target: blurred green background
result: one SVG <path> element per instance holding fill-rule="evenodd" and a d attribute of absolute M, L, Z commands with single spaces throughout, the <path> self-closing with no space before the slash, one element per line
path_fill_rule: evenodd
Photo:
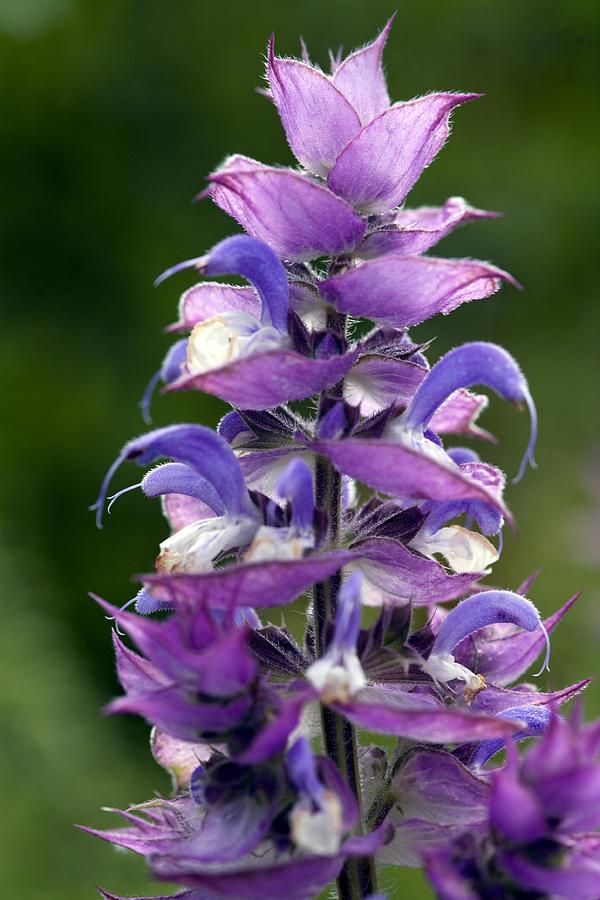
<path fill-rule="evenodd" d="M 256 94 L 268 33 L 275 30 L 280 52 L 297 54 L 300 33 L 323 65 L 329 45 L 351 48 L 372 37 L 394 9 L 393 2 L 338 0 L 209 4 L 200 0 L 0 0 L 2 328 L 0 334 L 2 413 L 0 561 L 3 596 L 0 782 L 5 795 L 0 823 L 1 894 L 23 900 L 92 898 L 96 882 L 120 893 L 161 892 L 147 881 L 142 863 L 74 830 L 72 823 L 113 824 L 98 808 L 141 801 L 168 784 L 148 755 L 146 726 L 129 718 L 101 720 L 98 709 L 116 692 L 107 621 L 85 594 L 91 589 L 119 604 L 131 596 L 130 574 L 150 568 L 164 529 L 158 507 L 130 494 L 99 533 L 87 508 L 108 463 L 125 440 L 144 429 L 135 403 L 169 343 L 160 329 L 174 318 L 178 293 L 191 282 L 183 276 L 153 291 L 153 277 L 173 262 L 201 253 L 233 229 L 230 220 L 208 204 L 190 204 L 204 177 L 228 152 L 238 151 L 268 162 L 292 162 L 276 116 L 268 101 Z M 506 535 L 504 555 L 493 580 L 512 589 L 535 568 L 544 569 L 531 595 L 546 614 L 581 587 L 587 591 L 553 641 L 552 670 L 545 685 L 557 685 L 595 672 L 600 638 L 598 361 L 599 89 L 600 7 L 596 2 L 416 0 L 403 2 L 385 56 L 392 97 L 400 100 L 434 89 L 483 90 L 486 98 L 457 112 L 452 140 L 412 192 L 412 206 L 462 194 L 475 205 L 505 212 L 500 220 L 468 226 L 442 245 L 441 253 L 494 259 L 525 285 L 421 326 L 418 337 L 437 337 L 432 357 L 460 341 L 483 337 L 506 344 L 526 369 L 540 412 L 539 468 L 508 493 L 521 536 Z M 495 400 L 483 423 L 502 437 L 488 457 L 513 473 L 527 437 L 527 418 Z M 219 403 L 198 394 L 156 399 L 155 423 L 193 419 L 212 424 L 223 411 Z M 393 879 L 396 896 L 429 897 L 418 876 L 409 873 Z M 600 692 L 592 685 L 587 711 L 600 713 Z M 120 483 L 136 480 L 137 470 L 128 470 Z"/>

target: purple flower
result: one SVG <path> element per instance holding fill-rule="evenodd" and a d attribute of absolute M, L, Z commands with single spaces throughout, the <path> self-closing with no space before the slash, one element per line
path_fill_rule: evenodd
<path fill-rule="evenodd" d="M 472 449 L 451 445 L 451 435 L 495 441 L 477 422 L 489 399 L 471 389 L 480 385 L 530 413 L 530 437 L 517 477 L 533 462 L 538 418 L 527 380 L 511 354 L 493 343 L 473 342 L 456 347 L 430 367 L 427 338 L 417 344 L 407 329 L 471 300 L 489 298 L 511 275 L 486 262 L 424 255 L 456 227 L 494 215 L 453 196 L 440 207 L 405 208 L 407 194 L 448 138 L 451 113 L 477 94 L 440 92 L 392 104 L 381 65 L 391 19 L 375 40 L 345 57 L 332 55 L 329 74 L 312 64 L 303 45 L 301 60 L 279 57 L 272 38 L 267 55 L 267 90 L 300 168 L 281 168 L 233 154 L 210 175 L 204 192 L 245 230 L 165 272 L 156 283 L 190 267 L 206 278 L 181 296 L 178 321 L 166 330 L 181 335 L 148 385 L 141 407 L 147 421 L 153 390 L 201 389 L 231 404 L 215 432 L 196 423 L 157 429 L 127 442 L 107 472 L 95 507 L 99 526 L 112 478 L 122 463 L 132 460 L 146 470 L 140 482 L 111 495 L 109 506 L 134 488 L 160 501 L 171 532 L 161 543 L 155 572 L 139 576 L 141 591 L 121 609 L 97 600 L 117 625 L 113 637 L 121 695 L 106 710 L 137 714 L 150 723 L 153 758 L 171 775 L 173 794 L 119 811 L 124 827 L 90 833 L 144 856 L 155 879 L 179 883 L 183 890 L 163 900 L 310 899 L 335 880 L 339 900 L 378 897 L 378 865 L 422 865 L 442 900 L 547 896 L 596 899 L 599 884 L 600 726 L 560 719 L 558 711 L 587 687 L 589 678 L 547 692 L 518 681 L 543 653 L 547 670 L 551 634 L 577 597 L 544 621 L 528 597 L 535 575 L 514 591 L 486 588 L 484 581 L 502 551 L 503 524 L 515 526 L 505 500 L 506 475 Z M 269 621 L 267 609 L 292 603 L 312 588 L 302 636 Z M 230 274 L 246 280 L 243 287 L 209 280 Z M 363 606 L 379 607 L 377 617 L 363 622 Z M 535 741 L 520 760 L 517 750 L 525 737 Z M 384 750 L 364 733 L 388 735 Z"/>
<path fill-rule="evenodd" d="M 312 358 L 295 350 L 288 332 L 289 294 L 286 272 L 274 252 L 260 240 L 242 235 L 226 239 L 212 249 L 208 255 L 183 262 L 169 269 L 157 279 L 157 284 L 182 269 L 193 267 L 208 275 L 238 274 L 254 284 L 260 300 L 260 317 L 254 303 L 244 309 L 248 295 L 242 295 L 244 302 L 227 309 L 232 294 L 225 294 L 225 308 L 210 316 L 212 291 L 205 296 L 209 303 L 206 312 L 196 303 L 194 311 L 195 320 L 187 345 L 187 356 L 180 378 L 167 380 L 169 390 L 196 388 L 212 393 L 241 408 L 269 408 L 287 400 L 302 399 L 332 385 L 350 369 L 355 359 L 353 354 L 340 354 L 340 348 L 323 338 L 313 348 Z"/>
<path fill-rule="evenodd" d="M 429 855 L 426 862 L 427 872 L 440 898 L 491 896 L 507 898 L 521 892 L 533 895 L 548 895 L 576 900 L 593 900 L 597 896 L 600 872 L 600 844 L 596 835 L 588 832 L 600 824 L 600 766 L 598 762 L 600 731 L 598 724 L 582 727 L 554 716 L 546 732 L 520 762 L 514 749 L 509 752 L 506 765 L 492 774 L 488 803 L 488 829 L 477 837 L 467 833 Z"/>
<path fill-rule="evenodd" d="M 229 735 L 235 728 L 243 726 L 254 707 L 251 689 L 257 678 L 256 662 L 247 647 L 248 635 L 245 628 L 224 629 L 214 616 L 200 606 L 160 623 L 119 610 L 96 598 L 99 603 L 134 640 L 144 655 L 139 655 L 125 646 L 115 633 L 114 640 L 119 679 L 126 692 L 125 696 L 112 701 L 106 711 L 138 714 L 171 736 L 186 741 L 198 741 L 207 736 L 214 740 L 218 734 Z"/>

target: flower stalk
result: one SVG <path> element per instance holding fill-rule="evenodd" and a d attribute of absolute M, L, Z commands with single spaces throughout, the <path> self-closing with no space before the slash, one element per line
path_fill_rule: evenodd
<path fill-rule="evenodd" d="M 162 380 L 165 391 L 200 390 L 230 405 L 216 432 L 195 422 L 155 429 L 127 443 L 107 471 L 94 509 L 100 527 L 104 505 L 139 490 L 149 499 L 160 497 L 170 532 L 160 544 L 155 571 L 142 575 L 139 593 L 120 607 L 95 598 L 114 623 L 113 640 L 122 694 L 107 711 L 141 715 L 152 727 L 152 755 L 171 775 L 173 792 L 119 812 L 126 826 L 91 834 L 146 857 L 154 878 L 182 885 L 168 900 L 310 900 L 335 882 L 340 900 L 376 900 L 378 865 L 422 866 L 441 900 L 543 894 L 574 900 L 597 898 L 600 845 L 589 833 L 600 824 L 600 727 L 562 719 L 557 710 L 587 687 L 588 679 L 548 693 L 521 679 L 543 654 L 541 674 L 548 668 L 551 634 L 577 597 L 544 620 L 527 596 L 534 578 L 516 590 L 486 589 L 485 580 L 502 551 L 503 525 L 514 524 L 504 496 L 506 476 L 461 441 L 494 439 L 476 423 L 489 398 L 472 390 L 481 385 L 530 415 L 530 438 L 518 474 L 533 466 L 538 417 L 527 380 L 509 352 L 487 341 L 462 344 L 431 365 L 428 344 L 413 341 L 411 328 L 469 301 L 486 299 L 514 278 L 488 262 L 432 256 L 429 251 L 456 227 L 495 216 L 453 196 L 440 207 L 407 208 L 405 196 L 448 139 L 452 112 L 479 95 L 436 91 L 407 102 L 391 103 L 381 62 L 392 19 L 373 41 L 343 59 L 332 54 L 330 74 L 311 64 L 305 46 L 302 60 L 276 56 L 273 39 L 267 55 L 268 90 L 300 168 L 271 167 L 236 154 L 212 172 L 203 193 L 244 229 L 201 255 L 166 270 L 156 283 L 193 272 L 202 279 L 183 293 L 173 331 L 181 334 L 143 395 L 146 420 L 155 384 Z M 312 590 L 303 645 L 271 614 Z M 117 470 L 132 462 L 147 470 L 141 479 L 107 497 Z M 539 742 L 521 761 L 516 747 L 525 737 Z M 379 608 L 373 625 L 363 627 L 362 606 Z M 419 628 L 412 610 L 427 607 L 427 625 Z M 242 286 L 209 279 L 230 275 L 245 279 Z M 376 742 L 378 733 L 394 740 L 391 751 Z M 348 315 L 370 328 L 347 329 Z M 104 900 L 123 900 L 101 888 Z M 317 704 L 320 724 L 309 713 Z"/>
<path fill-rule="evenodd" d="M 360 788 L 360 778 L 356 729 L 345 717 L 333 711 L 328 706 L 321 706 L 321 713 L 323 741 L 326 754 L 338 768 L 357 800 L 360 813 L 361 827 L 364 827 L 364 813 Z M 332 549 L 339 549 L 340 543 L 341 499 L 341 478 L 327 458 L 319 457 L 316 463 L 316 500 L 328 516 L 330 538 Z M 359 858 L 346 861 L 336 881 L 339 900 L 359 900 L 377 890 L 377 876 L 373 858 Z M 322 582 L 317 582 L 313 588 L 313 617 L 318 657 L 322 657 L 327 649 L 327 628 L 334 619 L 337 608 L 337 599 L 341 579 L 337 574 Z"/>

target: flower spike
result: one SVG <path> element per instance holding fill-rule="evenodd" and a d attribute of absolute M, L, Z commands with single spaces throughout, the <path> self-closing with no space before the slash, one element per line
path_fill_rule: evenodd
<path fill-rule="evenodd" d="M 137 714 L 153 726 L 152 754 L 173 775 L 173 793 L 119 812 L 123 826 L 91 833 L 146 857 L 152 877 L 180 885 L 168 899 L 309 900 L 325 892 L 383 900 L 377 879 L 379 865 L 424 865 L 440 900 L 509 896 L 599 897 L 600 842 L 591 830 L 600 826 L 600 726 L 557 715 L 592 679 L 547 692 L 518 681 L 545 652 L 542 670 L 549 668 L 550 634 L 576 598 L 544 621 L 527 595 L 531 578 L 516 591 L 487 590 L 484 580 L 501 553 L 503 524 L 515 525 L 504 499 L 506 474 L 469 448 L 451 445 L 467 438 L 496 442 L 477 422 L 493 391 L 530 414 L 530 436 L 516 479 L 534 462 L 538 415 L 525 377 L 509 352 L 490 342 L 472 342 L 452 350 L 430 367 L 428 335 L 415 342 L 412 327 L 495 293 L 513 276 L 489 262 L 427 255 L 459 226 L 496 215 L 452 195 L 440 206 L 406 207 L 405 196 L 445 144 L 455 110 L 481 95 L 438 91 L 404 102 L 391 102 L 381 61 L 394 16 L 373 40 L 347 55 L 329 52 L 330 70 L 314 65 L 302 40 L 302 59 L 279 57 L 272 37 L 266 55 L 267 95 L 299 165 L 286 168 L 231 154 L 207 177 L 207 196 L 242 229 L 196 258 L 185 260 L 160 275 L 155 284 L 187 268 L 202 275 L 180 296 L 178 320 L 166 330 L 180 336 L 149 383 L 140 406 L 146 422 L 157 382 L 164 381 L 163 393 L 197 390 L 230 404 L 216 431 L 192 423 L 156 429 L 127 442 L 102 481 L 96 508 L 98 526 L 113 475 L 124 461 L 135 461 L 145 474 L 140 483 L 112 493 L 109 506 L 132 489 L 159 500 L 169 529 L 151 572 L 136 576 L 143 589 L 121 609 L 95 598 L 111 619 L 118 677 L 125 692 L 106 711 Z M 298 602 L 313 588 L 303 639 L 263 618 L 262 611 Z M 362 626 L 362 605 L 379 607 L 379 615 Z M 521 765 L 516 744 L 527 736 L 534 739 Z M 370 742 L 372 732 L 393 737 L 388 747 Z M 411 613 L 426 607 L 428 622 L 420 628 Z M 507 763 L 487 762 L 503 748 Z M 245 284 L 226 284 L 226 275 L 239 276 Z M 118 637 L 119 625 L 137 649 Z"/>

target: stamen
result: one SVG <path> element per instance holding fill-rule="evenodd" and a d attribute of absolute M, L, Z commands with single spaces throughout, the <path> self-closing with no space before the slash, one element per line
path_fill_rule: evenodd
<path fill-rule="evenodd" d="M 140 482 L 127 487 L 122 489 L 108 498 L 110 502 L 107 507 L 107 513 L 111 515 L 111 508 L 118 498 L 127 493 L 142 487 L 142 482 Z"/>
<path fill-rule="evenodd" d="M 141 410 L 143 420 L 147 425 L 151 425 L 153 421 L 150 412 L 151 403 L 154 392 L 161 379 L 161 368 L 153 374 L 144 391 L 142 398 L 139 402 L 139 406 Z"/>
<path fill-rule="evenodd" d="M 540 621 L 540 627 L 543 633 L 546 646 L 546 651 L 544 661 L 542 666 L 538 672 L 534 673 L 533 677 L 538 677 L 545 671 L 550 671 L 549 664 L 551 649 L 550 638 L 547 630 L 543 621 Z"/>
<path fill-rule="evenodd" d="M 522 458 L 518 472 L 512 483 L 517 483 L 522 480 L 528 464 L 534 469 L 538 467 L 534 457 L 535 448 L 537 440 L 538 423 L 536 406 L 527 385 L 523 391 L 523 399 L 527 406 L 530 417 L 530 438 L 525 452 Z"/>
<path fill-rule="evenodd" d="M 115 616 L 104 616 L 105 620 L 114 622 L 116 623 L 114 627 L 118 635 L 122 637 L 125 636 L 125 632 L 120 629 Z M 136 602 L 138 595 L 136 595 L 119 608 L 119 611 L 124 611 L 134 603 Z"/>
<path fill-rule="evenodd" d="M 167 269 L 156 278 L 154 282 L 154 286 L 157 287 L 173 275 L 188 268 L 195 268 L 201 273 L 207 258 L 206 256 L 202 256 L 183 261 Z"/>

